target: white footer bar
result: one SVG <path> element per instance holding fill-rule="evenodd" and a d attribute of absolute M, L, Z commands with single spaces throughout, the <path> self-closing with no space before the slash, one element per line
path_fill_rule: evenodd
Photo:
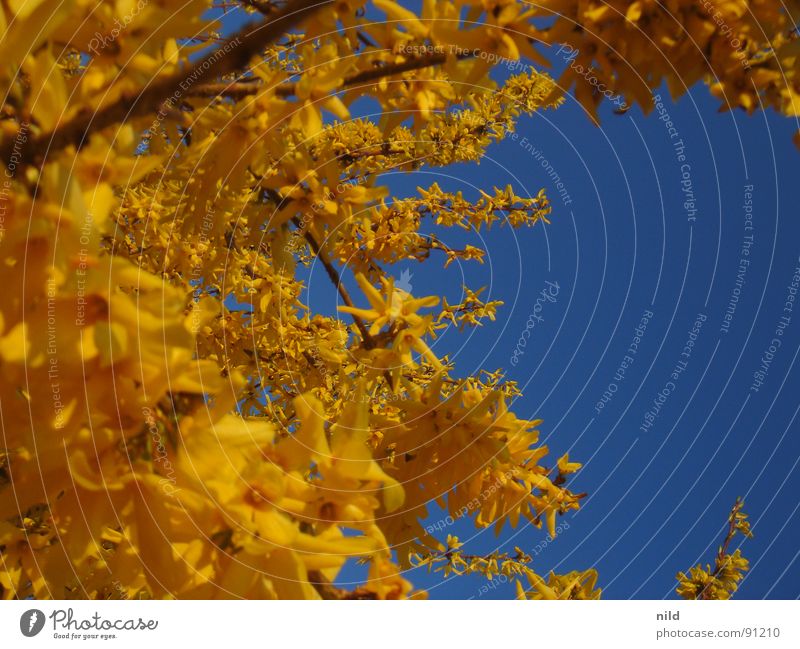
<path fill-rule="evenodd" d="M 166 647 L 196 641 L 199 647 L 257 647 L 352 649 L 370 644 L 380 649 L 435 648 L 441 646 L 470 649 L 482 646 L 555 646 L 564 648 L 597 646 L 628 647 L 800 647 L 800 604 L 796 601 L 732 601 L 723 602 L 641 601 L 553 602 L 514 601 L 342 602 L 190 601 L 55 602 L 33 601 L 3 602 L 0 606 L 0 636 L 3 647 L 87 646 L 97 644 L 117 648 Z"/>

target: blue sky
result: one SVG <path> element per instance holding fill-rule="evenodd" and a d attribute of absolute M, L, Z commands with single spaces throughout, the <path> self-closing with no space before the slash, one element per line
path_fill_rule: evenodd
<path fill-rule="evenodd" d="M 568 525 L 554 542 L 543 543 L 547 533 L 524 525 L 495 537 L 491 529 L 479 531 L 467 521 L 457 522 L 441 534 L 457 533 L 474 554 L 518 546 L 534 555 L 534 567 L 539 573 L 597 567 L 606 598 L 674 598 L 675 574 L 699 561 L 712 561 L 734 498 L 744 496 L 755 536 L 742 547 L 752 565 L 737 598 L 797 598 L 800 594 L 800 485 L 799 390 L 800 304 L 786 305 L 800 261 L 800 229 L 795 196 L 800 154 L 790 140 L 798 124 L 768 111 L 755 114 L 722 113 L 705 87 L 696 87 L 676 103 L 661 92 L 674 132 L 654 112 L 645 117 L 637 107 L 620 116 L 605 107 L 597 128 L 569 96 L 564 107 L 521 120 L 518 139 L 493 146 L 479 165 L 460 165 L 390 178 L 399 197 L 435 182 L 474 197 L 478 189 L 511 184 L 519 194 L 535 194 L 544 186 L 553 201 L 552 225 L 527 230 L 491 229 L 480 243 L 461 233 L 440 232 L 445 243 L 469 242 L 487 249 L 486 264 L 453 265 L 445 272 L 433 262 L 396 267 L 391 274 L 411 269 L 414 294 L 446 294 L 450 303 L 459 297 L 462 284 L 488 287 L 483 297 L 505 301 L 495 322 L 461 335 L 449 332 L 436 343 L 436 351 L 452 353 L 460 374 L 503 366 L 525 392 L 513 405 L 520 417 L 544 419 L 541 436 L 556 456 L 566 452 L 585 465 L 571 483 L 572 490 L 589 492 L 580 511 L 562 518 Z M 434 598 L 511 597 L 508 583 L 481 593 L 482 577 L 448 579 L 416 571 L 410 578 Z M 540 317 L 515 367 L 510 360 L 542 290 L 548 287 L 555 300 L 540 301 Z M 311 302 L 325 312 L 334 296 L 323 295 L 324 276 L 313 276 Z M 558 174 L 571 201 L 565 205 L 541 159 Z M 774 340 L 780 340 L 764 376 L 754 378 Z M 634 355 L 628 352 L 646 313 L 649 317 Z M 725 315 L 734 296 L 739 297 L 726 328 Z M 360 574 L 348 569 L 343 580 Z"/>

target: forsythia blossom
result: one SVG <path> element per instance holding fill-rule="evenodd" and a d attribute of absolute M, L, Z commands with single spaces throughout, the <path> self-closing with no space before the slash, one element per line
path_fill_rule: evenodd
<path fill-rule="evenodd" d="M 609 86 L 641 99 L 640 90 L 614 61 L 582 41 L 598 22 L 640 58 L 648 58 L 641 35 L 631 40 L 615 15 L 568 0 L 544 5 L 567 16 L 545 29 L 537 20 L 543 9 L 518 0 L 424 0 L 419 17 L 393 0 L 344 0 L 295 11 L 297 3 L 246 2 L 247 12 L 290 15 L 284 35 L 248 26 L 222 43 L 208 0 L 141 2 L 126 0 L 29 0 L 0 6 L 0 83 L 6 100 L 0 115 L 0 144 L 5 170 L 0 191 L 0 359 L 3 438 L 0 444 L 0 598 L 422 598 L 401 571 L 414 564 L 450 573 L 514 576 L 520 598 L 587 599 L 600 597 L 593 569 L 543 577 L 524 551 L 474 556 L 427 524 L 434 502 L 452 519 L 469 518 L 478 528 L 526 525 L 555 537 L 557 518 L 578 509 L 584 495 L 567 487 L 580 464 L 540 443 L 539 419 L 521 419 L 509 407 L 519 390 L 498 371 L 464 376 L 432 344 L 447 325 L 474 326 L 493 320 L 502 304 L 467 286 L 457 305 L 394 285 L 391 266 L 407 261 L 481 262 L 485 251 L 476 246 L 450 247 L 430 231 L 457 227 L 461 236 L 496 225 L 544 227 L 552 210 L 545 192 L 521 197 L 512 186 L 484 189 L 471 198 L 432 184 L 410 197 L 392 199 L 383 175 L 480 160 L 487 147 L 514 132 L 519 118 L 563 103 L 554 80 L 529 66 L 499 82 L 490 76 L 493 61 L 542 60 L 532 42 L 571 39 L 572 47 L 601 57 Z M 747 40 L 746 56 L 760 70 L 756 90 L 737 88 L 737 103 L 751 110 L 759 95 L 791 115 L 797 97 L 777 91 L 772 72 L 787 56 L 789 35 L 758 40 L 739 3 L 717 3 Z M 320 263 L 344 304 L 335 317 L 316 313 L 306 302 L 305 264 Z M 737 551 L 711 572 L 682 577 L 682 593 L 730 592 L 743 565 Z M 717 28 L 703 19 L 692 27 L 715 49 L 710 74 L 731 63 Z M 368 566 L 364 583 L 350 590 L 335 585 L 342 566 L 352 558 Z M 787 23 L 776 3 L 765 2 L 759 11 L 778 35 Z M 353 118 L 354 102 L 367 95 L 384 116 Z M 627 10 L 628 22 L 639 23 L 656 10 L 638 1 Z M 724 91 L 740 81 L 739 70 L 719 76 Z M 684 42 L 654 25 L 660 43 Z M 700 65 L 687 53 L 678 69 Z M 350 276 L 361 292 L 349 295 Z M 366 18 L 377 10 L 387 21 Z"/>

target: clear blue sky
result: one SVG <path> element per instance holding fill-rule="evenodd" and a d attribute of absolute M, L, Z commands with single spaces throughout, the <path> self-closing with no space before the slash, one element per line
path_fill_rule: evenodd
<path fill-rule="evenodd" d="M 620 116 L 601 109 L 601 127 L 595 127 L 570 97 L 564 107 L 521 121 L 518 140 L 493 146 L 480 164 L 426 170 L 390 180 L 400 197 L 433 182 L 475 197 L 477 189 L 510 184 L 521 194 L 547 189 L 553 201 L 552 225 L 528 230 L 492 229 L 481 244 L 488 252 L 486 263 L 429 271 L 431 264 L 403 266 L 412 270 L 414 294 L 446 294 L 450 302 L 459 297 L 462 283 L 490 286 L 484 296 L 505 301 L 496 322 L 460 336 L 448 333 L 436 345 L 437 353 L 452 352 L 460 373 L 504 367 L 525 393 L 514 405 L 519 417 L 543 417 L 542 435 L 554 455 L 566 452 L 586 465 L 571 483 L 572 490 L 589 492 L 580 511 L 563 518 L 570 525 L 555 541 L 537 549 L 547 534 L 527 526 L 505 530 L 499 539 L 462 521 L 445 531 L 458 534 L 473 554 L 517 545 L 533 554 L 538 573 L 597 567 L 605 598 L 674 598 L 675 573 L 699 561 L 711 561 L 723 532 L 728 510 L 737 496 L 744 496 L 755 536 L 743 548 L 753 567 L 741 586 L 738 598 L 797 598 L 800 594 L 800 444 L 798 415 L 800 387 L 800 303 L 789 312 L 783 309 L 800 259 L 800 230 L 796 200 L 800 154 L 790 141 L 797 124 L 772 113 L 718 113 L 718 102 L 699 86 L 675 105 L 663 91 L 664 105 L 678 134 L 674 138 L 662 121 L 635 108 Z M 513 597 L 508 583 L 481 595 L 482 577 L 441 579 L 418 571 L 410 577 L 433 598 Z M 516 367 L 509 361 L 546 281 L 560 286 L 554 302 L 546 302 Z M 540 159 L 520 145 L 524 136 L 553 167 L 572 201 L 565 205 Z M 644 313 L 653 313 L 623 378 L 618 374 Z M 759 387 L 753 379 L 776 336 L 781 342 Z M 746 230 L 745 191 L 752 184 L 752 230 Z M 704 319 L 687 357 L 685 348 L 698 318 Z M 726 331 L 722 327 L 734 293 L 739 297 Z M 445 243 L 467 241 L 462 233 L 444 232 Z M 597 404 L 608 389 L 616 391 L 598 412 Z M 791 316 L 780 336 L 775 335 L 783 315 Z M 320 307 L 335 297 L 314 293 Z M 359 576 L 360 570 L 347 569 L 342 580 Z M 689 206 L 681 182 L 695 197 Z M 686 145 L 680 161 L 675 142 Z M 741 252 L 750 235 L 749 256 Z M 226 19 L 228 29 L 242 21 Z"/>

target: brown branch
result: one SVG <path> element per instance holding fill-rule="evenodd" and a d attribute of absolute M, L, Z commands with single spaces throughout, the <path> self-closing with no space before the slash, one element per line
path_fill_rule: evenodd
<path fill-rule="evenodd" d="M 322 599 L 327 600 L 343 599 L 343 595 L 341 590 L 333 586 L 329 580 L 318 570 L 308 570 L 308 578 L 309 582 L 315 589 Z"/>
<path fill-rule="evenodd" d="M 334 586 L 319 570 L 309 570 L 308 575 L 309 583 L 313 586 L 322 599 L 329 600 L 368 600 L 377 599 L 377 594 L 363 587 L 359 587 L 352 591 L 348 591 Z"/>
<path fill-rule="evenodd" d="M 154 111 L 169 99 L 183 96 L 187 90 L 186 86 L 196 86 L 223 75 L 238 71 L 246 67 L 254 56 L 323 6 L 331 4 L 334 0 L 290 0 L 282 9 L 263 22 L 247 26 L 214 52 L 196 64 L 187 72 L 181 72 L 157 79 L 137 93 L 125 93 L 118 101 L 93 113 L 85 110 L 80 112 L 70 121 L 56 128 L 53 132 L 22 142 L 20 138 L 6 138 L 0 145 L 0 158 L 6 162 L 15 154 L 25 162 L 40 162 L 49 152 L 60 150 L 70 145 L 83 146 L 92 132 L 99 130 Z"/>
<path fill-rule="evenodd" d="M 255 94 L 264 87 L 255 79 L 250 81 L 243 79 L 238 81 L 227 83 L 222 82 L 206 84 L 200 87 L 194 88 L 190 88 L 186 95 L 191 96 L 213 97 L 222 96 L 238 99 Z"/>
<path fill-rule="evenodd" d="M 344 303 L 349 307 L 354 308 L 355 306 L 347 290 L 343 284 L 340 276 L 337 270 L 323 252 L 313 235 L 306 229 L 297 217 L 292 217 L 292 221 L 297 228 L 302 231 L 305 238 L 314 253 L 323 265 L 328 275 L 332 282 L 336 287 Z M 371 349 L 375 348 L 375 341 L 369 333 L 364 322 L 357 316 L 352 314 L 353 319 L 361 334 L 366 348 Z"/>
<path fill-rule="evenodd" d="M 400 63 L 377 66 L 373 69 L 360 72 L 345 79 L 345 86 L 349 86 L 362 84 L 405 72 L 443 64 L 447 58 L 445 54 L 434 54 L 426 56 L 414 58 Z M 459 55 L 459 58 L 467 58 L 463 55 Z"/>
<path fill-rule="evenodd" d="M 325 268 L 330 279 L 337 289 L 344 303 L 349 307 L 354 308 L 355 306 L 347 290 L 343 284 L 340 276 L 338 272 L 322 251 L 320 246 L 310 232 L 306 228 L 304 231 L 304 237 L 313 251 Z M 377 344 L 375 340 L 370 334 L 364 322 L 356 314 L 351 314 L 354 322 L 361 333 L 364 347 L 368 350 L 376 348 Z M 392 389 L 394 385 L 391 374 L 388 370 L 384 370 L 383 374 L 388 386 Z M 292 217 L 292 221 L 299 230 L 303 230 L 303 226 L 300 220 L 296 217 Z"/>
<path fill-rule="evenodd" d="M 413 58 L 400 63 L 377 66 L 373 69 L 363 71 L 347 77 L 343 81 L 342 88 L 360 85 L 375 81 L 405 72 L 443 64 L 446 60 L 446 54 L 434 54 L 428 56 Z M 207 84 L 189 91 L 189 95 L 202 96 L 216 96 L 221 95 L 238 98 L 257 93 L 264 87 L 259 84 L 240 82 Z M 275 90 L 276 95 L 283 97 L 293 96 L 297 84 L 288 82 L 278 85 Z M 474 55 L 470 53 L 459 53 L 456 58 L 463 59 Z"/>

